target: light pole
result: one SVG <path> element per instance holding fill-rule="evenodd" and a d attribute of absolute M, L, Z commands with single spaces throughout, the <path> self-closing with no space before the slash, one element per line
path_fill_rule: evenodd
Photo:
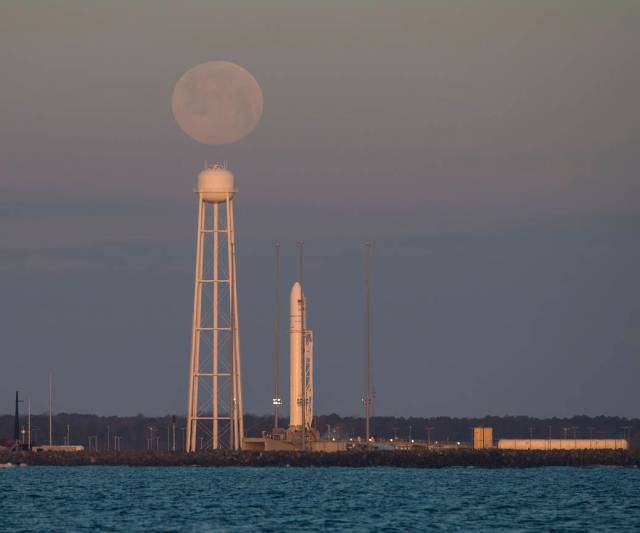
<path fill-rule="evenodd" d="M 630 434 L 631 426 L 622 426 L 621 429 L 623 429 L 623 439 L 628 439 L 630 442 Z"/>
<path fill-rule="evenodd" d="M 529 427 L 529 447 L 530 451 L 532 449 L 532 445 L 533 433 L 534 429 L 533 427 Z"/>

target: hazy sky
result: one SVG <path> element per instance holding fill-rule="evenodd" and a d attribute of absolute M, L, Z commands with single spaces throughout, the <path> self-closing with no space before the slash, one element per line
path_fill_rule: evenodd
<path fill-rule="evenodd" d="M 270 413 L 273 333 L 273 242 L 283 241 L 283 303 L 296 274 L 295 240 L 306 240 L 306 291 L 317 342 L 316 403 L 318 412 L 361 413 L 363 310 L 362 241 L 375 240 L 373 349 L 376 414 L 439 415 L 526 414 L 534 415 L 613 414 L 640 416 L 640 181 L 638 158 L 640 151 L 640 1 L 540 1 L 302 2 L 43 2 L 14 0 L 0 4 L 0 410 L 9 413 L 14 389 L 32 395 L 34 410 L 45 410 L 47 371 L 54 369 L 56 410 L 110 414 L 160 414 L 185 412 L 193 284 L 195 213 L 194 181 L 205 160 L 228 160 L 238 182 L 239 287 L 246 411 Z M 208 60 L 235 61 L 254 74 L 264 92 L 264 115 L 253 134 L 233 146 L 207 147 L 188 138 L 172 119 L 170 101 L 174 84 L 189 67 Z"/>

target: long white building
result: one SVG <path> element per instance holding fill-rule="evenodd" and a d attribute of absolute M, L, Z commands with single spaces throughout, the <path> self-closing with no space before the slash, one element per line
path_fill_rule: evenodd
<path fill-rule="evenodd" d="M 563 450 L 616 449 L 628 449 L 628 441 L 625 439 L 604 439 L 600 438 L 588 439 L 571 439 L 502 439 L 498 440 L 498 448 L 512 450 Z"/>

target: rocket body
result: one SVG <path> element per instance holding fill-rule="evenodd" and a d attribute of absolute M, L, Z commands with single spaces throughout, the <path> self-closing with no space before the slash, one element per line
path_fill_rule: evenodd
<path fill-rule="evenodd" d="M 297 281 L 291 289 L 290 298 L 290 427 L 302 428 L 303 418 L 303 403 L 305 407 L 304 420 L 305 427 L 311 428 L 313 411 L 313 339 L 312 332 L 307 329 L 306 312 L 306 302 L 303 298 L 302 287 Z"/>

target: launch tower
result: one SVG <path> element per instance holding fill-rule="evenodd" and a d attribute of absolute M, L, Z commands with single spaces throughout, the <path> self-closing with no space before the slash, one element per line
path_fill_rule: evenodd
<path fill-rule="evenodd" d="M 244 435 L 236 272 L 236 262 L 234 220 L 234 197 L 236 193 L 233 174 L 223 165 L 217 164 L 206 168 L 198 175 L 196 191 L 198 206 L 198 216 L 196 240 L 195 282 L 191 344 L 186 437 L 186 449 L 191 452 L 201 449 L 227 448 L 237 450 L 242 448 Z"/>

